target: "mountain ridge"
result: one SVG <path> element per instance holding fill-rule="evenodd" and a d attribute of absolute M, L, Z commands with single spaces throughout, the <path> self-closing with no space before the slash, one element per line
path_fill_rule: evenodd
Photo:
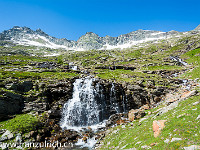
<path fill-rule="evenodd" d="M 175 31 L 173 30 L 168 32 L 164 32 L 152 30 L 143 30 L 141 29 L 117 36 L 118 37 L 113 37 L 106 35 L 105 37 L 101 37 L 97 34 L 93 32 L 86 32 L 86 34 L 82 35 L 77 41 L 73 40 L 69 40 L 65 38 L 57 38 L 49 35 L 40 29 L 35 30 L 35 31 L 28 27 L 24 27 L 14 26 L 14 27 L 8 30 L 4 30 L 0 35 L 0 40 L 3 41 L 10 41 L 20 45 L 31 45 L 56 49 L 77 50 L 81 50 L 102 49 L 123 48 L 132 47 L 130 46 L 135 45 L 139 43 L 143 43 L 143 42 L 156 40 L 169 38 L 175 36 L 179 36 L 183 33 L 187 33 L 185 32 L 181 32 Z M 193 30 L 195 31 L 199 31 L 199 25 L 198 27 Z"/>

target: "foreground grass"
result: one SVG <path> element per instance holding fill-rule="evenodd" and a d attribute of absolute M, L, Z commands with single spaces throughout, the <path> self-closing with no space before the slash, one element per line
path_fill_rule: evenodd
<path fill-rule="evenodd" d="M 22 115 L 17 115 L 12 119 L 5 121 L 0 122 L 0 129 L 6 129 L 12 132 L 24 133 L 29 132 L 33 130 L 34 131 L 39 124 L 39 122 L 38 118 L 30 114 L 20 114 Z"/>
<path fill-rule="evenodd" d="M 131 124 L 119 126 L 112 129 L 110 134 L 103 140 L 103 145 L 100 149 L 104 150 L 109 149 L 127 149 L 131 148 L 144 149 L 145 146 L 149 148 L 160 150 L 163 149 L 180 149 L 192 145 L 200 145 L 200 127 L 199 125 L 200 121 L 196 119 L 200 112 L 200 104 L 193 106 L 193 103 L 199 101 L 200 96 L 193 96 L 193 97 L 179 103 L 178 107 L 162 115 L 157 117 L 154 119 L 151 117 L 141 122 L 141 124 L 137 121 L 135 121 Z M 152 125 L 154 120 L 167 120 L 165 128 L 162 131 L 160 136 L 154 139 Z M 172 138 L 180 138 L 183 140 L 166 143 L 164 142 L 167 138 L 171 141 Z M 151 147 L 152 142 L 156 144 Z"/>

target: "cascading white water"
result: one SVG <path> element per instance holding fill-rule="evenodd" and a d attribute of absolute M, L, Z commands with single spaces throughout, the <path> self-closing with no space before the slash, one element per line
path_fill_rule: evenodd
<path fill-rule="evenodd" d="M 115 84 L 112 83 L 111 87 L 110 87 L 109 91 L 102 85 L 98 82 L 94 81 L 97 79 L 88 77 L 87 78 L 77 79 L 76 80 L 73 85 L 73 92 L 72 99 L 68 100 L 64 105 L 62 113 L 62 118 L 60 124 L 62 129 L 73 129 L 77 131 L 83 130 L 83 128 L 87 128 L 89 126 L 95 133 L 95 130 L 105 126 L 105 122 L 104 121 L 109 118 L 112 114 L 124 112 L 125 108 L 124 97 L 122 104 L 118 101 L 116 100 L 118 99 L 116 93 Z M 83 147 L 87 147 L 90 149 L 95 145 L 96 141 L 95 136 L 88 138 L 86 143 L 81 139 L 80 138 L 76 144 L 77 145 Z"/>
<path fill-rule="evenodd" d="M 99 123 L 99 111 L 97 103 L 94 99 L 96 92 L 95 88 L 92 86 L 92 82 L 95 80 L 92 78 L 87 78 L 85 79 L 77 79 L 74 84 L 73 98 L 68 101 L 68 102 L 64 104 L 63 113 L 63 117 L 61 123 L 61 127 L 64 128 L 68 128 L 81 127 L 94 125 Z"/>
<path fill-rule="evenodd" d="M 178 62 L 183 65 L 186 66 L 189 64 L 187 63 L 183 61 L 181 61 L 183 60 L 177 57 L 170 56 L 171 59 Z"/>
<path fill-rule="evenodd" d="M 120 104 L 116 103 L 116 97 L 115 86 L 113 82 L 112 85 L 110 92 L 110 96 L 111 108 L 117 112 L 118 113 L 120 113 L 120 110 L 118 105 Z"/>

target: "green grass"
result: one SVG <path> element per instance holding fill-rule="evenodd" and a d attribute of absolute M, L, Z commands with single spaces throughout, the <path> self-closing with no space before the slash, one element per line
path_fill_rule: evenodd
<path fill-rule="evenodd" d="M 181 78 L 190 79 L 195 79 L 200 78 L 200 65 L 199 67 L 195 67 L 195 68 L 190 70 L 190 71 L 187 72 L 182 75 L 181 74 Z"/>
<path fill-rule="evenodd" d="M 187 146 L 194 145 L 200 145 L 200 130 L 199 121 L 195 120 L 200 113 L 200 104 L 193 106 L 192 103 L 200 100 L 200 96 L 195 96 L 193 97 L 181 102 L 178 107 L 162 115 L 161 115 L 154 119 L 150 118 L 141 122 L 141 125 L 138 125 L 138 121 L 134 121 L 132 127 L 130 123 L 124 127 L 120 126 L 110 129 L 111 133 L 103 140 L 103 145 L 100 149 L 104 150 L 113 149 L 127 149 L 131 148 L 144 149 L 140 147 L 145 145 L 149 146 L 152 143 L 158 143 L 151 148 L 156 150 L 167 149 L 165 150 L 174 149 L 180 149 Z M 165 127 L 162 131 L 159 137 L 155 138 L 153 135 L 153 131 L 152 126 L 153 120 L 167 120 Z M 168 144 L 164 142 L 167 139 L 171 140 L 173 138 L 180 138 L 183 140 L 179 141 L 169 142 Z M 155 109 L 151 110 L 152 111 Z"/>
<path fill-rule="evenodd" d="M 186 59 L 186 62 L 193 65 L 194 67 L 194 68 L 189 70 L 189 71 L 185 73 L 180 77 L 184 78 L 195 79 L 200 77 L 200 55 L 199 57 L 200 52 L 200 48 L 199 48 L 197 49 L 196 49 L 189 51 L 181 56 L 182 58 Z"/>
<path fill-rule="evenodd" d="M 195 65 L 200 65 L 200 48 L 197 49 L 189 51 L 181 56 L 183 57 L 181 58 L 185 58 L 187 62 L 187 63 Z"/>
<path fill-rule="evenodd" d="M 22 114 L 20 115 L 16 115 L 16 117 L 12 119 L 6 121 L 0 122 L 0 129 L 6 129 L 11 131 L 12 132 L 17 132 L 24 133 L 29 132 L 36 129 L 36 128 L 39 124 L 39 122 L 38 118 L 30 114 Z"/>
<path fill-rule="evenodd" d="M 158 79 L 160 77 L 156 75 L 150 75 L 140 72 L 135 72 L 130 70 L 118 69 L 114 70 L 104 69 L 102 70 L 97 70 L 94 72 L 98 72 L 97 76 L 103 79 L 109 79 L 114 80 L 118 82 L 124 82 L 122 81 L 130 82 L 134 81 L 138 79 L 151 78 L 151 79 L 156 78 Z"/>
<path fill-rule="evenodd" d="M 12 78 L 25 79 L 29 78 L 34 79 L 47 79 L 45 78 L 54 79 L 67 79 L 77 76 L 78 74 L 71 72 L 44 72 L 40 73 L 34 72 L 27 72 L 11 71 L 0 71 L 0 79 Z"/>
<path fill-rule="evenodd" d="M 164 86 L 169 87 L 174 86 L 167 81 L 167 80 L 156 74 L 148 74 L 141 72 L 137 71 L 139 72 L 129 70 L 117 69 L 115 70 L 101 69 L 97 70 L 94 71 L 97 73 L 96 76 L 103 79 L 115 81 L 119 83 L 128 82 L 132 84 L 133 84 L 139 81 L 143 83 L 145 85 L 147 85 L 149 81 L 153 81 L 155 82 L 155 86 Z"/>
<path fill-rule="evenodd" d="M 138 58 L 142 56 L 142 54 L 140 50 L 135 50 L 130 53 L 125 54 L 129 57 Z"/>
<path fill-rule="evenodd" d="M 27 62 L 25 63 L 32 62 L 30 63 L 34 62 L 38 62 L 51 61 L 56 61 L 52 59 L 49 59 L 48 57 L 48 59 L 44 57 L 27 56 L 17 55 L 13 55 L 11 56 L 0 56 L 0 61 L 5 62 Z"/>
<path fill-rule="evenodd" d="M 186 53 L 181 56 L 184 56 L 193 57 L 198 54 L 200 53 L 200 48 L 197 49 L 189 51 Z"/>
<path fill-rule="evenodd" d="M 167 65 L 164 65 L 160 66 L 149 66 L 141 69 L 146 70 L 152 70 L 150 71 L 159 70 L 180 70 L 184 68 L 180 66 L 171 66 Z"/>

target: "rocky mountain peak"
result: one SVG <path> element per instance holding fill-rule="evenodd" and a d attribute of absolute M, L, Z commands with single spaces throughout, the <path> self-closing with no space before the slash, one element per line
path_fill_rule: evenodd
<path fill-rule="evenodd" d="M 80 42 L 89 42 L 94 40 L 98 40 L 100 37 L 95 33 L 91 32 L 87 32 L 85 35 L 81 36 L 78 40 Z"/>
<path fill-rule="evenodd" d="M 45 33 L 39 28 L 35 30 L 37 31 L 35 32 L 40 33 Z"/>
<path fill-rule="evenodd" d="M 100 37 L 95 33 L 91 32 L 85 32 L 87 33 L 79 38 L 85 37 L 98 38 Z"/>
<path fill-rule="evenodd" d="M 21 29 L 23 27 L 17 26 L 13 26 L 12 30 L 13 29 Z"/>
<path fill-rule="evenodd" d="M 17 32 L 24 31 L 34 31 L 27 27 L 23 27 L 15 26 L 11 29 L 7 31 L 13 31 Z"/>
<path fill-rule="evenodd" d="M 39 28 L 35 31 L 35 32 L 40 35 L 48 36 L 48 34 L 47 34 Z"/>
<path fill-rule="evenodd" d="M 98 35 L 96 33 L 92 32 L 86 32 L 85 36 L 86 35 Z"/>

